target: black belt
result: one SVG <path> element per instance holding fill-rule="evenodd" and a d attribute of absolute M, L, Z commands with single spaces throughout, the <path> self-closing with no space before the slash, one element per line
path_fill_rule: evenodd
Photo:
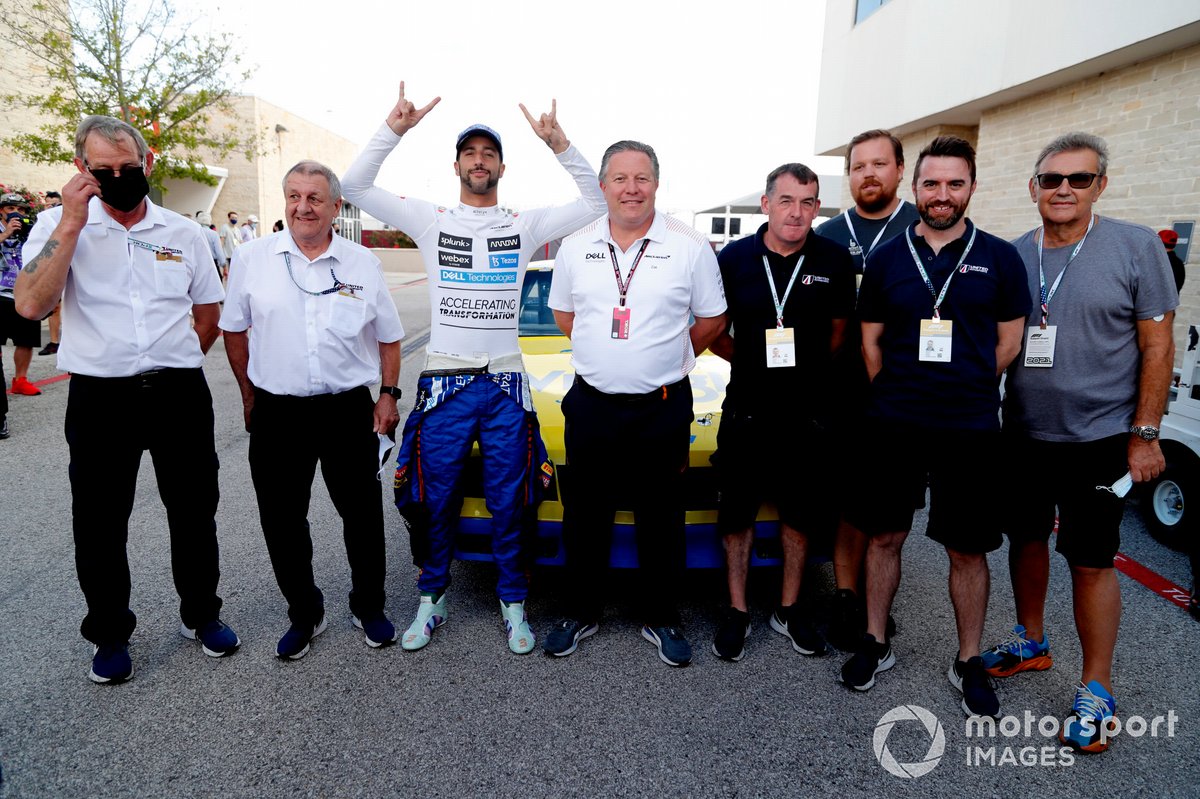
<path fill-rule="evenodd" d="M 310 403 L 315 404 L 344 399 L 358 392 L 369 392 L 369 388 L 365 386 L 356 387 L 338 392 L 309 395 L 296 395 L 276 394 L 256 386 L 254 388 L 256 398 L 262 398 L 268 401 L 279 401 L 291 403 Z"/>
<path fill-rule="evenodd" d="M 661 386 L 649 392 L 636 394 L 616 393 L 605 392 L 587 383 L 580 375 L 576 374 L 574 378 L 574 384 L 586 392 L 598 397 L 618 402 L 636 403 L 656 400 L 660 401 L 665 400 L 673 393 L 677 391 L 687 381 L 687 377 L 672 384 Z"/>
<path fill-rule="evenodd" d="M 489 373 L 487 365 L 478 367 L 466 367 L 454 369 L 432 370 L 427 370 L 420 373 L 419 378 L 431 378 L 452 377 L 464 375 L 481 375 Z"/>
<path fill-rule="evenodd" d="M 184 378 L 193 377 L 201 369 L 160 367 L 129 376 L 117 377 L 101 377 L 72 373 L 72 380 L 85 383 L 90 382 L 102 382 L 109 385 L 125 385 L 133 387 L 150 388 L 177 381 Z"/>

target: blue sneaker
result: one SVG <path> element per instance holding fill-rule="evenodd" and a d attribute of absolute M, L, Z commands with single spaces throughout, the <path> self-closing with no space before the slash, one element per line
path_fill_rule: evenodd
<path fill-rule="evenodd" d="M 133 668 L 127 641 L 126 643 L 98 645 L 94 647 L 94 653 L 88 677 L 94 682 L 100 684 L 116 684 L 124 682 L 132 678 L 133 674 Z"/>
<path fill-rule="evenodd" d="M 323 613 L 319 623 L 315 626 L 293 624 L 280 640 L 277 646 L 277 656 L 284 659 L 296 660 L 302 658 L 309 652 L 311 641 L 325 630 L 327 625 L 326 617 Z"/>
<path fill-rule="evenodd" d="M 366 644 L 372 648 L 384 647 L 393 643 L 397 640 L 397 633 L 393 624 L 382 611 L 360 618 L 356 616 L 352 617 L 353 626 L 364 631 L 364 639 Z"/>
<path fill-rule="evenodd" d="M 665 663 L 671 666 L 685 666 L 689 664 L 692 658 L 692 651 L 690 645 L 678 628 L 671 626 L 661 626 L 657 627 L 643 626 L 641 633 L 643 638 L 656 645 L 660 659 Z"/>
<path fill-rule="evenodd" d="M 969 716 L 985 716 L 995 718 L 999 718 L 999 702 L 988 675 L 983 666 L 981 656 L 974 656 L 964 662 L 956 659 L 947 673 L 951 685 L 962 694 L 961 708 Z"/>
<path fill-rule="evenodd" d="M 598 624 L 593 622 L 584 622 L 573 619 L 563 619 L 555 624 L 554 628 L 547 635 L 543 643 L 543 651 L 548 655 L 563 657 L 570 655 L 576 650 L 580 641 L 598 632 Z"/>
<path fill-rule="evenodd" d="M 200 641 L 205 655 L 215 658 L 219 658 L 232 653 L 240 646 L 240 640 L 234 631 L 217 618 L 197 628 L 190 628 L 181 623 L 180 634 L 187 639 Z"/>
<path fill-rule="evenodd" d="M 991 677 L 1004 678 L 1024 671 L 1035 670 L 1048 670 L 1053 665 L 1048 643 L 1048 636 L 1044 632 L 1042 642 L 1033 641 L 1021 624 L 1013 627 L 1013 637 L 982 654 L 984 668 Z"/>
<path fill-rule="evenodd" d="M 1086 685 L 1080 684 L 1076 691 L 1071 715 L 1064 722 L 1060 737 L 1062 743 L 1078 751 L 1089 753 L 1097 753 L 1105 751 L 1116 728 L 1115 720 L 1116 700 L 1099 682 L 1093 680 Z"/>

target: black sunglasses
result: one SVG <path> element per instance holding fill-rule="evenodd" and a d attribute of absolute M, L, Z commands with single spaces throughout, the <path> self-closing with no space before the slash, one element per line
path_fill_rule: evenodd
<path fill-rule="evenodd" d="M 1056 189 L 1060 186 L 1064 179 L 1068 181 L 1070 187 L 1076 189 L 1085 189 L 1091 186 L 1099 175 L 1097 173 L 1080 172 L 1067 175 L 1056 173 L 1041 173 L 1034 176 L 1041 189 L 1045 190 Z"/>

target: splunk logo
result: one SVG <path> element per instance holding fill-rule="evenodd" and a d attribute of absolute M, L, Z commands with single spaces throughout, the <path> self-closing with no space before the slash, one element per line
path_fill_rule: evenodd
<path fill-rule="evenodd" d="M 890 773 L 901 778 L 914 778 L 922 776 L 933 770 L 939 764 L 945 749 L 945 732 L 937 718 L 933 713 L 922 707 L 914 705 L 904 705 L 893 708 L 882 716 L 875 728 L 872 742 L 875 757 L 882 767 Z M 897 725 L 903 723 L 913 727 L 912 722 L 922 725 L 929 740 L 928 750 L 923 758 L 917 762 L 904 763 L 898 762 L 889 749 L 887 744 L 889 736 Z"/>

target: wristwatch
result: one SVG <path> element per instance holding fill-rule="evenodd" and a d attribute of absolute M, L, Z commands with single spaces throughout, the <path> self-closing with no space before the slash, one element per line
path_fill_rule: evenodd
<path fill-rule="evenodd" d="M 381 396 L 387 394 L 399 400 L 402 396 L 402 390 L 398 387 L 384 385 L 380 387 L 380 392 Z"/>
<path fill-rule="evenodd" d="M 1130 434 L 1136 435 L 1149 443 L 1159 439 L 1160 434 L 1160 430 L 1157 426 L 1147 425 L 1134 425 L 1129 428 Z"/>

